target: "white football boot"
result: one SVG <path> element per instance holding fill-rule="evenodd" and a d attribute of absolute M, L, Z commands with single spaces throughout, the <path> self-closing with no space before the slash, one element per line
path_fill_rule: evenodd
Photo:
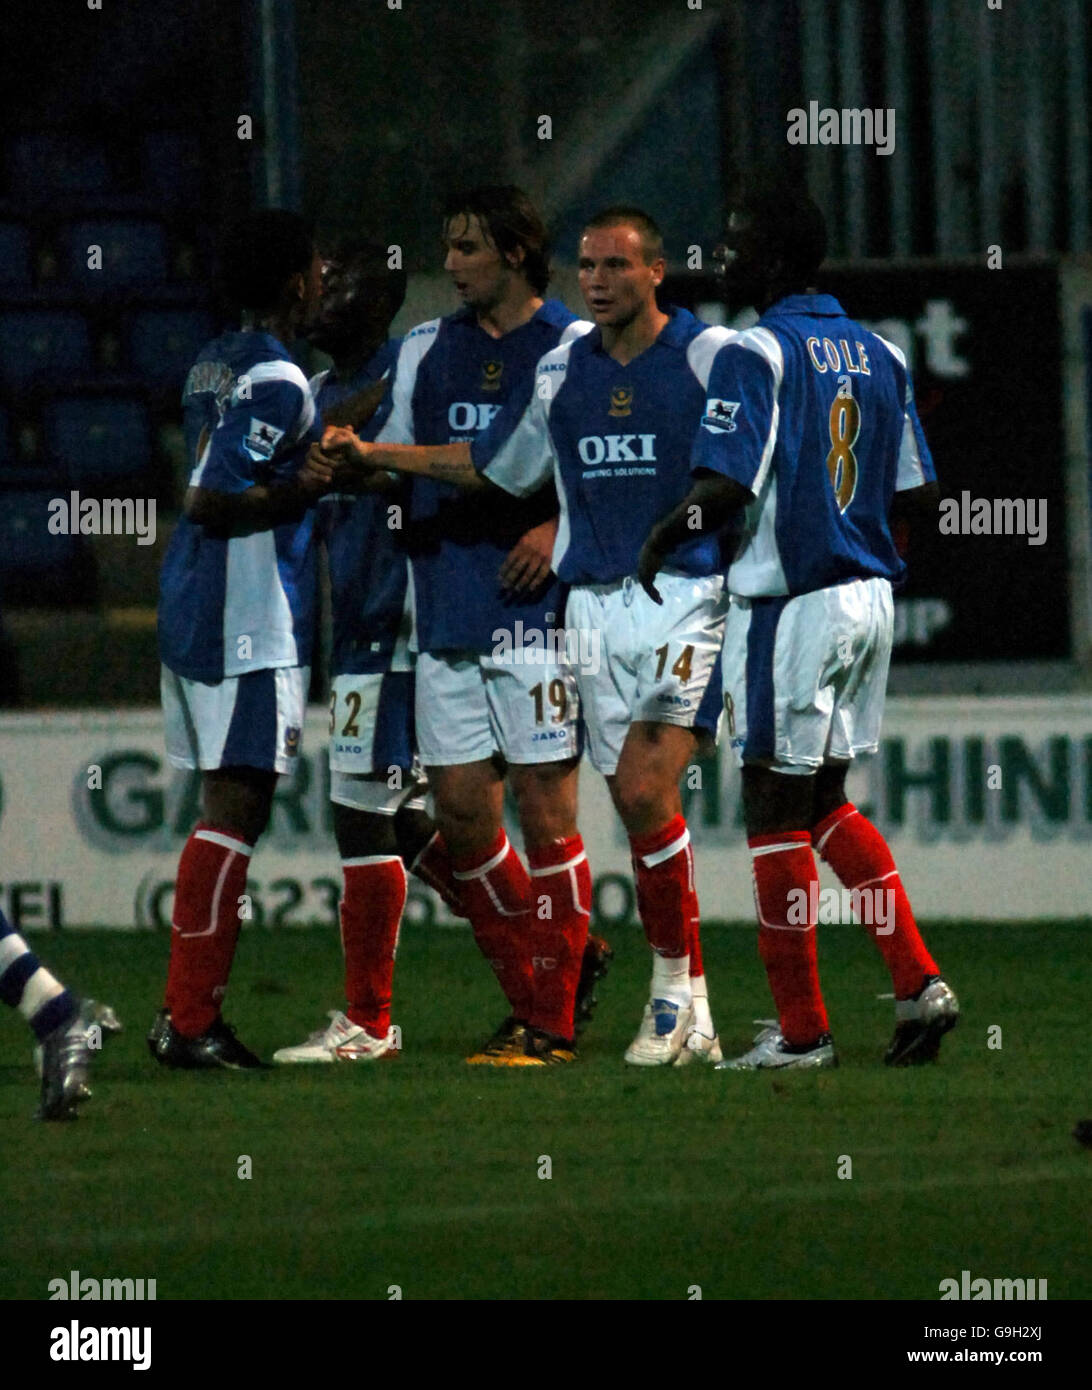
<path fill-rule="evenodd" d="M 653 999 L 646 1005 L 638 1033 L 623 1056 L 626 1063 L 638 1066 L 661 1066 L 674 1064 L 683 1049 L 692 1019 L 692 1008 L 688 1005 L 681 1005 L 662 999 Z"/>
<path fill-rule="evenodd" d="M 885 1055 L 886 1064 L 892 1066 L 916 1065 L 937 1060 L 941 1038 L 957 1024 L 960 1010 L 957 998 L 948 984 L 939 976 L 929 980 L 914 998 L 896 1001 L 896 1031 Z"/>
<path fill-rule="evenodd" d="M 354 1024 L 341 1011 L 329 1011 L 330 1024 L 324 1029 L 317 1030 L 302 1044 L 281 1049 L 272 1055 L 274 1063 L 330 1063 L 340 1061 L 373 1061 L 385 1056 L 398 1055 L 397 1032 L 392 1025 L 384 1039 L 375 1039 L 364 1029 Z"/>
<path fill-rule="evenodd" d="M 739 1057 L 719 1063 L 716 1069 L 739 1070 L 780 1069 L 808 1069 L 837 1067 L 838 1063 L 830 1034 L 823 1035 L 815 1046 L 804 1052 L 790 1051 L 776 1022 L 758 1021 L 764 1025 L 755 1039 L 755 1044 L 751 1050 Z"/>
<path fill-rule="evenodd" d="M 683 1047 L 673 1065 L 680 1066 L 688 1065 L 692 1061 L 700 1061 L 715 1065 L 722 1060 L 723 1055 L 715 1025 L 711 1015 L 707 993 L 694 992 L 692 1003 L 692 1016 Z"/>

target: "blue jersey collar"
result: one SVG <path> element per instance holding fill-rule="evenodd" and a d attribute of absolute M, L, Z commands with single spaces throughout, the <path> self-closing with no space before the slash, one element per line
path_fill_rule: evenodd
<path fill-rule="evenodd" d="M 787 315 L 805 315 L 811 317 L 846 317 L 845 311 L 837 300 L 829 294 L 817 294 L 813 295 L 793 294 L 780 298 L 764 312 L 760 321 L 764 322 L 768 317 Z"/>
<path fill-rule="evenodd" d="M 668 315 L 668 321 L 649 348 L 659 345 L 685 350 L 695 335 L 695 331 L 703 327 L 690 311 L 675 305 L 665 305 L 662 311 Z M 597 326 L 582 339 L 587 343 L 587 351 L 603 351 L 601 329 Z"/>

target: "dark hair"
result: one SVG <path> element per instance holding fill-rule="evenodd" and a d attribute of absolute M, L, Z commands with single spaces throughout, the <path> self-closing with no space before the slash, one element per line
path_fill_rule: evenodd
<path fill-rule="evenodd" d="M 265 209 L 249 214 L 229 230 L 222 241 L 220 257 L 220 284 L 226 296 L 241 308 L 256 311 L 268 310 L 276 306 L 289 279 L 296 273 L 307 273 L 315 254 L 312 226 L 296 213 L 282 209 Z"/>
<path fill-rule="evenodd" d="M 585 229 L 627 225 L 637 230 L 641 238 L 643 254 L 647 265 L 664 255 L 664 245 L 661 230 L 653 218 L 638 206 L 620 204 L 603 209 L 586 222 Z"/>
<path fill-rule="evenodd" d="M 730 210 L 749 214 L 772 254 L 780 258 L 785 266 L 785 277 L 793 288 L 805 288 L 826 257 L 827 233 L 824 215 L 800 181 L 784 174 L 766 173 L 749 180 L 741 186 L 736 197 L 730 204 Z"/>
<path fill-rule="evenodd" d="M 356 269 L 375 291 L 386 299 L 392 319 L 404 303 L 407 287 L 407 272 L 401 264 L 392 269 L 389 265 L 389 247 L 379 241 L 363 238 L 350 238 L 337 243 L 330 254 L 330 259 L 345 269 Z"/>
<path fill-rule="evenodd" d="M 488 238 L 503 257 L 520 248 L 525 254 L 520 268 L 537 295 L 544 292 L 550 280 L 550 250 L 548 234 L 542 218 L 527 194 L 515 185 L 484 185 L 449 197 L 444 206 L 443 215 L 445 230 L 453 219 L 460 216 L 477 218 Z"/>

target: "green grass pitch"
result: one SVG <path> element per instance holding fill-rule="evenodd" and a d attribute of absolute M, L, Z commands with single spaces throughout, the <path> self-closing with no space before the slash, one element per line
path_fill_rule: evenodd
<path fill-rule="evenodd" d="M 3 1297 L 45 1299 L 51 1277 L 155 1277 L 158 1298 L 387 1298 L 393 1284 L 408 1298 L 687 1298 L 696 1284 L 706 1298 L 935 1299 L 946 1276 L 1047 1278 L 1051 1300 L 1092 1295 L 1092 1248 L 1087 1237 L 1092 1155 L 1069 1136 L 1076 1119 L 1092 1114 L 1084 1025 L 1092 968 L 1086 925 L 1042 922 L 1032 925 L 932 924 L 924 934 L 962 1000 L 964 1014 L 935 1067 L 893 1071 L 881 1065 L 893 1018 L 886 971 L 860 930 L 843 925 L 820 928 L 820 961 L 841 1069 L 779 1077 L 717 1073 L 703 1067 L 642 1072 L 621 1062 L 645 998 L 650 960 L 637 927 L 614 930 L 615 961 L 576 1066 L 547 1069 L 469 1069 L 461 1059 L 503 1016 L 502 1000 L 467 932 L 406 927 L 399 953 L 394 1020 L 403 1027 L 403 1056 L 374 1066 L 298 1067 L 251 1075 L 169 1073 L 152 1064 L 143 1041 L 163 987 L 167 937 L 101 932 L 32 937 L 32 945 L 66 981 L 114 1004 L 127 1029 L 98 1059 L 94 1096 L 75 1125 L 41 1125 L 30 1119 L 37 1099 L 25 1025 L 5 1012 L 0 1023 L 0 1130 L 5 1194 L 0 1253 Z M 226 1015 L 259 1053 L 302 1040 L 340 1000 L 340 949 L 332 932 L 248 930 L 241 941 Z M 749 1045 L 752 1020 L 771 1011 L 752 926 L 708 926 L 704 937 L 713 1008 L 726 1049 Z M 251 1158 L 252 1178 L 239 1178 L 241 1155 Z"/>

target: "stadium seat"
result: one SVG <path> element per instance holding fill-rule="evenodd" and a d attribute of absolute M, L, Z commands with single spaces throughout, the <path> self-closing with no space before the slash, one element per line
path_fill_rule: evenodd
<path fill-rule="evenodd" d="M 7 162 L 12 193 L 18 197 L 47 200 L 64 195 L 82 195 L 107 192 L 112 184 L 105 149 L 99 143 L 74 133 L 44 131 L 20 133 L 9 137 Z"/>
<path fill-rule="evenodd" d="M 91 290 L 156 285 L 168 279 L 168 261 L 166 239 L 163 227 L 156 221 L 131 219 L 88 220 L 71 223 L 63 232 L 60 240 L 62 273 L 69 283 Z M 93 245 L 101 250 L 99 269 L 89 267 L 89 249 Z"/>
<path fill-rule="evenodd" d="M 40 380 L 60 381 L 74 374 L 88 371 L 92 362 L 87 321 L 79 313 L 57 310 L 19 310 L 0 312 L 0 379 L 9 387 L 22 388 Z"/>
<path fill-rule="evenodd" d="M 132 316 L 129 326 L 129 354 L 131 369 L 149 384 L 159 388 L 181 387 L 189 368 L 200 349 L 213 335 L 213 325 L 210 316 L 200 311 L 149 310 Z"/>
<path fill-rule="evenodd" d="M 150 426 L 144 402 L 130 397 L 102 394 L 56 399 L 46 406 L 43 417 L 46 451 L 51 460 L 65 471 L 76 488 L 93 481 L 129 476 L 147 471 L 151 458 Z"/>
<path fill-rule="evenodd" d="M 79 535 L 51 534 L 48 528 L 51 502 L 56 495 L 47 490 L 8 494 L 0 511 L 0 603 L 24 604 L 87 603 L 94 599 L 93 571 L 85 543 Z"/>
<path fill-rule="evenodd" d="M 0 223 L 0 286 L 26 288 L 31 284 L 31 246 L 28 229 L 19 224 L 5 221 Z"/>
<path fill-rule="evenodd" d="M 148 132 L 143 139 L 141 153 L 142 184 L 145 192 L 163 207 L 194 208 L 199 202 L 201 191 L 201 161 L 199 144 L 186 132 L 163 130 Z"/>

